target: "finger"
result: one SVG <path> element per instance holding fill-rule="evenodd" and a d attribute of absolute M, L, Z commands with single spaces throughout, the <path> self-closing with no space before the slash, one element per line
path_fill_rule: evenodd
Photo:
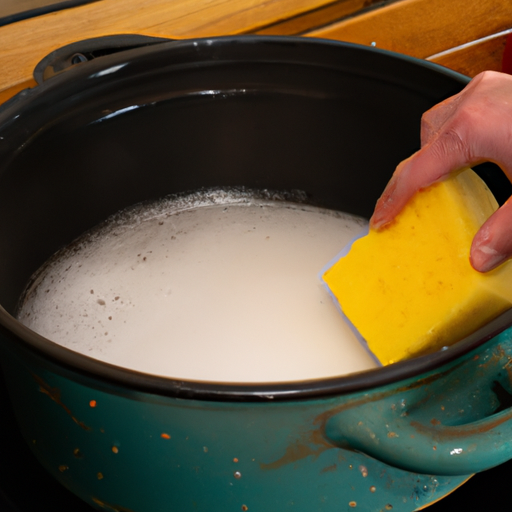
<path fill-rule="evenodd" d="M 459 111 L 459 106 L 463 103 L 472 95 L 476 87 L 489 75 L 484 72 L 479 74 L 472 79 L 470 83 L 466 85 L 464 89 L 458 93 L 448 98 L 434 106 L 423 114 L 421 121 L 420 137 L 421 141 L 421 147 L 431 142 L 442 129 L 444 125 L 450 121 Z"/>
<path fill-rule="evenodd" d="M 457 111 L 459 105 L 463 100 L 466 93 L 466 89 L 460 93 L 447 99 L 431 108 L 422 115 L 420 132 L 421 148 L 433 141 L 434 137 L 440 132 L 445 124 L 451 120 L 453 116 Z"/>
<path fill-rule="evenodd" d="M 472 244 L 470 254 L 470 261 L 474 269 L 481 272 L 487 272 L 497 267 L 512 256 L 512 236 L 511 232 L 512 220 L 512 200 L 509 199 L 506 203 L 493 214 L 483 225 L 474 238 Z"/>
<path fill-rule="evenodd" d="M 383 193 L 377 202 L 374 213 L 370 221 L 371 228 L 379 229 L 392 221 L 416 192 L 444 178 L 453 171 L 476 163 L 469 158 L 468 152 L 464 143 L 456 132 L 452 130 L 444 133 L 436 138 L 432 143 L 425 146 L 412 156 L 400 163 Z"/>

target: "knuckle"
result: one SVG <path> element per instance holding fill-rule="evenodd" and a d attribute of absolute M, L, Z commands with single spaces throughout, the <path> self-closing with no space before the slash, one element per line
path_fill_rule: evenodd
<path fill-rule="evenodd" d="M 421 145 L 423 146 L 429 142 L 435 134 L 435 130 L 428 118 L 422 117 L 420 129 L 420 133 Z"/>
<path fill-rule="evenodd" d="M 468 145 L 457 129 L 449 128 L 440 133 L 432 145 L 431 150 L 438 158 L 443 159 L 450 156 L 457 155 L 464 160 L 469 160 L 470 158 Z"/>
<path fill-rule="evenodd" d="M 501 78 L 502 74 L 496 71 L 489 70 L 485 70 L 478 74 L 475 78 L 477 78 L 482 82 L 493 82 Z"/>

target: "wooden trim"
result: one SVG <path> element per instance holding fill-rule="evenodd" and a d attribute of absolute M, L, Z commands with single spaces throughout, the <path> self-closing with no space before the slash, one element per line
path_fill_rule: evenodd
<path fill-rule="evenodd" d="M 382 5 L 401 0 L 339 0 L 329 4 L 302 14 L 257 30 L 255 33 L 263 35 L 298 35 L 310 30 L 314 27 L 320 27 L 351 15 L 357 15 L 377 4 L 381 7 Z"/>
<path fill-rule="evenodd" d="M 332 4 L 332 0 L 145 0 L 103 0 L 0 27 L 0 70 L 0 91 L 31 79 L 34 67 L 42 58 L 55 49 L 79 40 L 113 34 L 139 34 L 180 39 L 192 37 L 204 37 L 250 33 Z"/>
<path fill-rule="evenodd" d="M 510 0 L 403 0 L 375 10 L 304 34 L 313 37 L 322 37 L 369 45 L 374 42 L 377 47 L 394 51 L 421 58 L 425 58 L 449 48 L 455 47 L 507 29 L 512 26 L 512 8 Z"/>
<path fill-rule="evenodd" d="M 473 77 L 485 70 L 503 71 L 502 60 L 507 40 L 512 33 L 512 28 L 511 29 L 447 50 L 427 58 L 428 60 L 450 68 L 468 76 Z"/>
<path fill-rule="evenodd" d="M 342 40 L 369 45 L 373 42 L 379 47 L 434 61 L 471 76 L 483 69 L 498 69 L 505 40 L 497 35 L 512 28 L 512 0 L 204 0 L 102 0 L 0 27 L 0 101 L 4 101 L 9 95 L 31 84 L 34 67 L 45 55 L 58 48 L 79 40 L 113 34 L 141 34 L 179 39 L 234 34 L 297 34 L 308 30 L 306 35 Z M 340 17 L 345 19 L 313 31 L 308 28 Z M 489 33 L 497 36 L 488 38 Z"/>
<path fill-rule="evenodd" d="M 0 104 L 2 104 L 19 92 L 24 89 L 31 88 L 37 86 L 37 84 L 34 79 L 30 79 L 25 82 L 20 83 L 12 87 L 6 89 L 0 92 Z"/>

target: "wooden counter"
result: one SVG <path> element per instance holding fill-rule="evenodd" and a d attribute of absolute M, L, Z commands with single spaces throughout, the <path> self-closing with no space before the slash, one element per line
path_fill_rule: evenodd
<path fill-rule="evenodd" d="M 20 89 L 34 85 L 32 74 L 34 67 L 45 55 L 62 46 L 83 39 L 112 34 L 141 34 L 181 39 L 185 38 L 240 34 L 278 34 L 322 37 L 371 45 L 434 61 L 471 76 L 484 69 L 501 70 L 503 53 L 507 39 L 512 30 L 512 11 L 509 0 L 256 0 L 100 0 L 88 4 L 13 23 L 0 28 L 0 101 L 4 101 Z"/>

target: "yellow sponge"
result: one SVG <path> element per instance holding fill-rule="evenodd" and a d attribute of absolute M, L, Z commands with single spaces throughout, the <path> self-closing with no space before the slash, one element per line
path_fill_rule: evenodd
<path fill-rule="evenodd" d="M 324 273 L 323 278 L 340 305 L 342 311 L 367 342 L 370 350 L 384 365 L 434 351 L 462 339 L 510 307 L 512 296 L 512 269 L 510 261 L 490 273 L 481 274 L 472 268 L 468 259 L 472 240 L 481 225 L 498 208 L 496 201 L 482 180 L 469 168 L 447 179 L 417 193 L 391 225 L 379 231 L 372 230 L 365 236 L 355 241 L 347 254 Z"/>

